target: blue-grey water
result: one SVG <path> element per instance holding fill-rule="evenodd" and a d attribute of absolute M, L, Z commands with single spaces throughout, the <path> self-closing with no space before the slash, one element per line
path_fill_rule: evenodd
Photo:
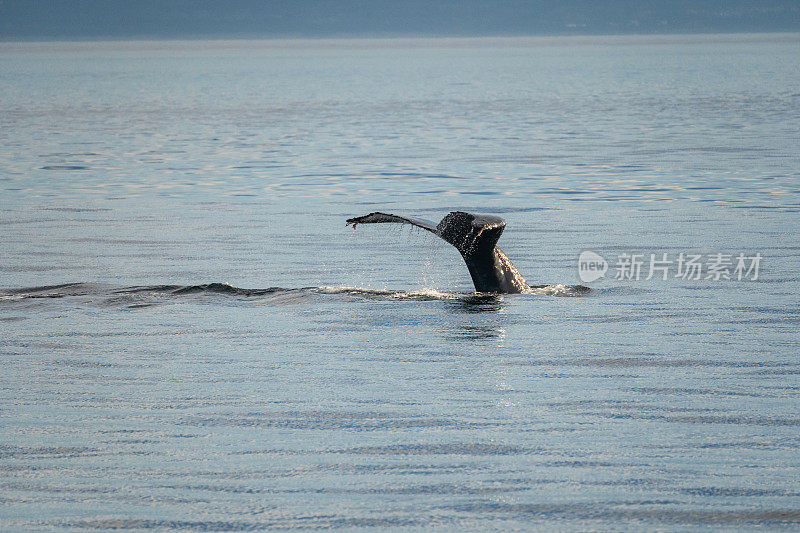
<path fill-rule="evenodd" d="M 461 530 L 671 530 L 792 529 L 800 526 L 800 273 L 800 35 L 369 41 L 0 43 L 0 530 L 200 530 L 280 529 Z M 519 295 L 476 295 L 458 251 L 428 233 L 400 225 L 345 227 L 346 218 L 379 210 L 437 221 L 452 209 L 499 215 L 509 224 L 499 244 L 532 286 L 580 284 L 577 256 L 588 249 L 608 260 L 610 270 L 579 298 L 561 286 Z M 762 256 L 758 276 L 685 279 L 675 269 L 645 280 L 650 254 L 675 260 L 681 254 Z M 646 259 L 640 279 L 617 279 L 617 256 L 639 253 Z"/>

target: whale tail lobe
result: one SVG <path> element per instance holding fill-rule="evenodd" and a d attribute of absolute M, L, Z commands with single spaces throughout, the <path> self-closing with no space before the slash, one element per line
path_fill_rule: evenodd
<path fill-rule="evenodd" d="M 367 215 L 348 219 L 347 224 L 355 228 L 358 224 L 375 223 L 405 223 L 419 227 L 435 234 L 455 247 L 461 254 L 471 275 L 476 291 L 482 292 L 511 293 L 523 292 L 529 288 L 526 282 L 508 258 L 496 245 L 505 227 L 505 222 L 502 218 L 490 215 L 479 215 L 456 211 L 448 214 L 436 225 L 428 221 L 379 212 L 374 212 Z"/>

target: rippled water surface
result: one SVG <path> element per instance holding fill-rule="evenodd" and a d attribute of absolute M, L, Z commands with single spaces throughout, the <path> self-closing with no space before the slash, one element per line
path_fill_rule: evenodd
<path fill-rule="evenodd" d="M 496 530 L 791 529 L 800 526 L 800 382 L 798 289 L 800 256 L 800 37 L 794 35 L 483 40 L 0 44 L 0 462 L 0 530 L 76 530 L 143 529 L 201 530 L 318 529 Z M 345 219 L 377 210 L 438 220 L 452 209 L 498 215 L 509 224 L 499 244 L 531 285 L 546 286 L 520 295 L 476 294 L 458 251 L 428 233 L 400 225 L 345 227 Z M 616 279 L 615 258 L 632 254 L 762 255 L 758 279 L 647 278 Z M 580 293 L 577 257 L 588 249 L 609 260 L 609 272 Z"/>

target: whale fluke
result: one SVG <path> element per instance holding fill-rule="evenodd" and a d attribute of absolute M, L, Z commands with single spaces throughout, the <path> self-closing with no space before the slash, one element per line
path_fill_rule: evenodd
<path fill-rule="evenodd" d="M 346 221 L 348 225 L 352 225 L 354 229 L 358 224 L 377 223 L 406 223 L 432 232 L 455 247 L 461 254 L 471 275 L 476 291 L 498 293 L 519 293 L 531 289 L 509 259 L 496 245 L 505 227 L 505 222 L 502 218 L 490 215 L 479 215 L 457 211 L 448 214 L 436 225 L 428 221 L 379 212 L 374 212 L 364 216 L 351 218 Z"/>

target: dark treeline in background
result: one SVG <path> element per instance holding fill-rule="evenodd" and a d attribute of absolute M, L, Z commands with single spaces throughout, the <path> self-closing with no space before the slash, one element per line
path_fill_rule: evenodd
<path fill-rule="evenodd" d="M 0 40 L 116 39 L 135 38 L 175 39 L 186 38 L 323 37 L 492 36 L 653 33 L 800 32 L 800 1 L 796 0 L 501 0 L 92 0 L 0 0 Z"/>

